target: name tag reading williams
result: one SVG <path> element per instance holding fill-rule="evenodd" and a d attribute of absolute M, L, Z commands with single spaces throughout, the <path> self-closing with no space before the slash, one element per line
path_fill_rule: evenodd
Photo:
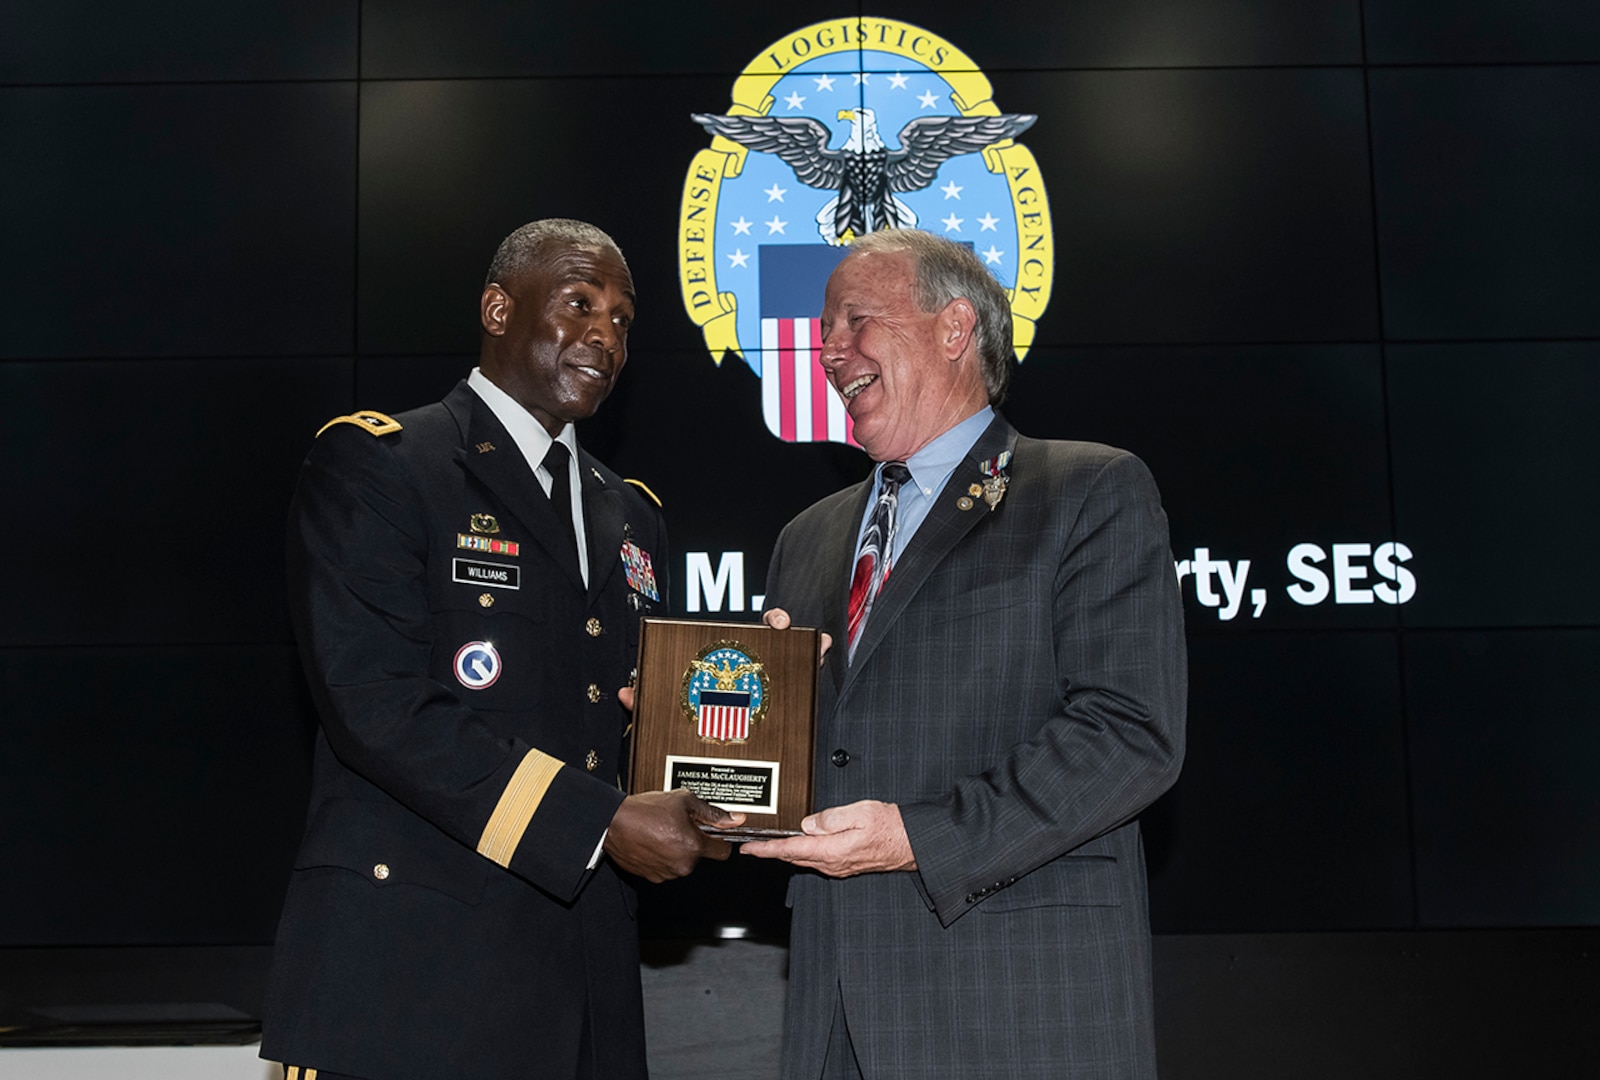
<path fill-rule="evenodd" d="M 520 590 L 520 568 L 516 565 L 456 558 L 453 561 L 453 578 L 454 582 L 514 590 Z"/>

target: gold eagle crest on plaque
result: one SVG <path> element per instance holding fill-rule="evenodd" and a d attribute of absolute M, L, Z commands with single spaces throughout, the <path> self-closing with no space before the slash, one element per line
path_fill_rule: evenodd
<path fill-rule="evenodd" d="M 747 740 L 751 729 L 767 713 L 769 682 L 765 667 L 746 645 L 734 640 L 721 640 L 702 649 L 684 672 L 680 697 L 680 706 L 686 718 L 696 725 L 700 738 L 717 743 L 735 743 Z"/>

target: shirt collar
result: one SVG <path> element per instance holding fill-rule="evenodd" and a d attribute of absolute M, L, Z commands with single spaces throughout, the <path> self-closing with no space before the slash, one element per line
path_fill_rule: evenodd
<path fill-rule="evenodd" d="M 995 416 L 993 406 L 985 405 L 982 409 L 937 437 L 909 458 L 906 464 L 919 491 L 930 497 L 937 494 L 954 470 L 965 458 Z"/>
<path fill-rule="evenodd" d="M 475 367 L 468 377 L 467 382 L 511 435 L 531 468 L 536 469 L 540 466 L 552 442 L 558 439 L 566 446 L 574 461 L 578 460 L 575 426 L 568 422 L 554 440 L 546 430 L 524 407 Z"/>

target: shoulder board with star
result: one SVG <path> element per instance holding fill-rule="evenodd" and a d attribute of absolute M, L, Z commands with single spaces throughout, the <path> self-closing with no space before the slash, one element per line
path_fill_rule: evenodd
<path fill-rule="evenodd" d="M 322 426 L 316 433 L 317 438 L 329 429 L 339 424 L 354 424 L 374 436 L 381 436 L 402 430 L 402 425 L 396 420 L 384 413 L 368 410 L 361 410 L 351 414 L 335 417 Z"/>
<path fill-rule="evenodd" d="M 625 483 L 631 485 L 640 491 L 652 502 L 659 508 L 662 507 L 662 503 L 658 496 L 642 481 L 634 478 L 625 478 Z"/>

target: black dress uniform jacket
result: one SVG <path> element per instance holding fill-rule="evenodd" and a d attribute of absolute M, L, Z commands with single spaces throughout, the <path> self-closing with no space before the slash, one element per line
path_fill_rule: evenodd
<path fill-rule="evenodd" d="M 321 718 L 306 831 L 289 887 L 264 1009 L 264 1058 L 377 1080 L 578 1076 L 631 1077 L 645 1074 L 634 896 L 607 860 L 586 869 L 617 806 L 628 716 L 615 699 L 634 665 L 639 619 L 661 605 L 646 585 L 631 587 L 620 555 L 631 541 L 653 561 L 657 596 L 666 596 L 666 539 L 656 505 L 588 454 L 579 456 L 591 575 L 584 589 L 569 538 L 517 446 L 486 404 L 463 381 L 443 402 L 400 415 L 356 414 L 325 427 L 304 464 L 290 516 L 288 562 L 295 633 Z M 472 643 L 490 644 L 500 663 L 489 664 Z"/>

